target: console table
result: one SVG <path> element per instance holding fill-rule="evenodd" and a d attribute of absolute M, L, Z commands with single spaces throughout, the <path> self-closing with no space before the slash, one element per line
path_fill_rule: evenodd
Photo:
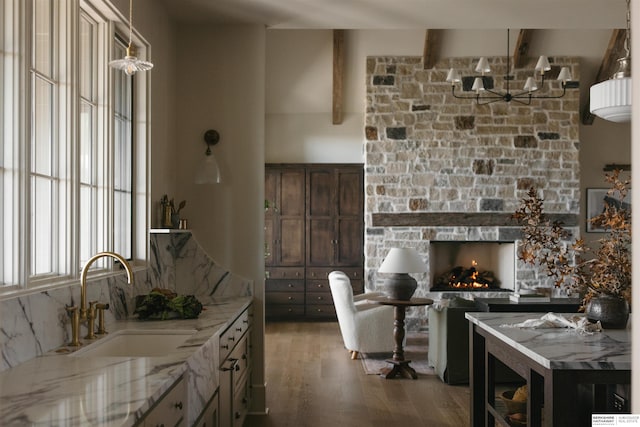
<path fill-rule="evenodd" d="M 579 384 L 590 384 L 594 386 L 594 412 L 604 411 L 604 394 L 607 384 L 629 384 L 631 379 L 631 330 L 607 330 L 589 335 L 582 335 L 571 329 L 529 329 L 504 327 L 531 319 L 540 317 L 540 313 L 478 313 L 468 312 L 464 315 L 469 321 L 469 337 L 471 361 L 470 385 L 471 397 L 471 426 L 510 426 L 504 418 L 506 414 L 499 413 L 495 407 L 495 386 L 494 373 L 496 362 L 501 361 L 521 377 L 528 385 L 527 413 L 528 427 L 586 425 L 584 420 L 590 420 L 591 412 L 585 413 L 584 408 L 579 408 L 576 397 Z"/>

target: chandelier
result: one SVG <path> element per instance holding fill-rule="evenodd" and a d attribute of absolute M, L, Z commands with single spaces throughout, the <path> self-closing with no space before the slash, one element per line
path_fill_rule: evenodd
<path fill-rule="evenodd" d="M 135 48 L 132 43 L 133 13 L 133 5 L 132 7 L 133 0 L 130 0 L 129 5 L 129 36 L 128 45 L 126 49 L 126 54 L 124 58 L 110 61 L 109 65 L 114 68 L 122 70 L 128 75 L 131 75 L 138 71 L 146 71 L 153 68 L 153 63 L 139 59 L 136 56 Z"/>
<path fill-rule="evenodd" d="M 488 61 L 484 56 L 480 58 L 475 68 L 475 72 L 481 74 L 475 76 L 471 90 L 476 95 L 461 95 L 456 93 L 456 83 L 460 83 L 462 80 L 460 73 L 452 67 L 449 71 L 446 80 L 451 84 L 453 97 L 460 99 L 474 99 L 480 105 L 485 105 L 500 101 L 509 102 L 513 101 L 526 105 L 530 105 L 532 99 L 550 99 L 561 98 L 565 95 L 566 91 L 567 82 L 572 80 L 572 76 L 568 67 L 562 67 L 558 76 L 557 80 L 561 82 L 562 93 L 558 95 L 535 95 L 544 85 L 546 72 L 552 69 L 546 56 L 540 56 L 536 64 L 534 75 L 540 75 L 541 79 L 539 86 L 535 78 L 531 76 L 527 78 L 522 91 L 516 92 L 512 92 L 510 86 L 510 81 L 514 79 L 513 75 L 509 74 L 511 69 L 509 46 L 509 29 L 507 29 L 507 73 L 504 78 L 505 82 L 505 91 L 503 92 L 485 87 L 485 75 L 491 71 Z"/>
<path fill-rule="evenodd" d="M 594 85 L 590 89 L 590 112 L 595 115 L 612 122 L 627 122 L 631 120 L 631 103 L 632 91 L 630 45 L 630 0 L 627 0 L 627 9 L 625 47 L 626 55 L 618 60 L 618 71 L 612 75 L 610 79 L 604 81 Z"/>

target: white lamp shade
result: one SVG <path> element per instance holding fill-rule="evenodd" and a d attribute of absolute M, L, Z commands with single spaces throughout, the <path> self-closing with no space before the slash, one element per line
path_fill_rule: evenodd
<path fill-rule="evenodd" d="M 491 70 L 488 61 L 485 57 L 481 57 L 479 60 L 477 65 L 475 69 L 476 72 L 484 74 L 485 73 L 489 73 Z"/>
<path fill-rule="evenodd" d="M 411 248 L 391 248 L 378 270 L 381 273 L 422 273 L 427 272 L 427 267 L 417 251 Z"/>
<path fill-rule="evenodd" d="M 525 83 L 524 88 L 525 91 L 529 91 L 530 92 L 534 91 L 538 89 L 537 85 L 533 77 L 528 77 Z"/>
<path fill-rule="evenodd" d="M 550 64 L 547 57 L 545 56 L 540 56 L 536 64 L 535 69 L 537 71 L 541 74 L 544 74 L 544 72 L 549 71 L 551 68 Z"/>
<path fill-rule="evenodd" d="M 631 120 L 631 97 L 632 83 L 630 77 L 616 79 L 610 79 L 594 85 L 590 89 L 590 112 L 595 115 L 609 121 L 616 122 L 627 122 Z"/>
<path fill-rule="evenodd" d="M 472 90 L 477 92 L 485 90 L 483 80 L 481 77 L 476 77 L 474 80 L 473 87 L 472 85 Z"/>
<path fill-rule="evenodd" d="M 447 76 L 446 81 L 452 83 L 456 83 L 461 81 L 461 78 L 459 72 L 452 68 L 448 72 Z"/>
<path fill-rule="evenodd" d="M 562 67 L 557 79 L 558 80 L 563 82 L 570 81 L 572 80 L 572 76 L 568 67 Z"/>

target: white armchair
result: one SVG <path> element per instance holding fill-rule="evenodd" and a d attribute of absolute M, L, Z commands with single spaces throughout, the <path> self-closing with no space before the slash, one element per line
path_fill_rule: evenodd
<path fill-rule="evenodd" d="M 328 276 L 331 291 L 345 348 L 351 352 L 351 358 L 356 360 L 359 352 L 392 352 L 394 347 L 393 330 L 394 326 L 393 306 L 383 306 L 365 301 L 368 298 L 381 295 L 380 293 L 371 293 L 359 295 L 354 298 L 353 291 L 349 277 L 341 271 L 333 271 Z"/>

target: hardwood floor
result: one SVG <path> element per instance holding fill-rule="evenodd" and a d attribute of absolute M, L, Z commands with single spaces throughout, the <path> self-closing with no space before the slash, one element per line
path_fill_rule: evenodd
<path fill-rule="evenodd" d="M 386 380 L 376 375 L 366 375 L 359 360 L 351 360 L 348 352 L 344 349 L 337 322 L 308 322 L 284 323 L 271 322 L 266 324 L 266 359 L 267 405 L 270 413 L 266 416 L 249 416 L 243 427 L 323 427 L 328 426 L 351 427 L 410 427 L 469 426 L 469 386 L 450 386 L 444 383 L 436 376 L 420 375 L 417 380 L 398 379 Z"/>

